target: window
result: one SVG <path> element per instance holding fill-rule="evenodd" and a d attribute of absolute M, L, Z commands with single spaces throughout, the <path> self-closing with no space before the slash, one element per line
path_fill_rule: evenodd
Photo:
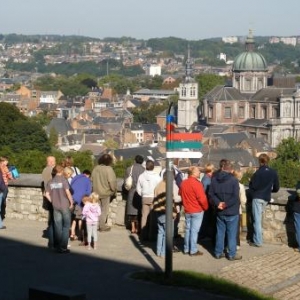
<path fill-rule="evenodd" d="M 190 96 L 193 97 L 195 96 L 195 87 L 191 87 L 190 90 Z"/>
<path fill-rule="evenodd" d="M 272 111 L 272 117 L 274 118 L 278 118 L 279 116 L 279 110 L 277 106 L 273 106 Z"/>
<path fill-rule="evenodd" d="M 227 119 L 231 118 L 231 107 L 225 107 L 225 118 Z"/>
<path fill-rule="evenodd" d="M 263 106 L 261 110 L 261 115 L 262 119 L 267 119 L 267 107 Z"/>
<path fill-rule="evenodd" d="M 250 91 L 251 89 L 251 80 L 250 79 L 246 79 L 245 82 L 245 90 Z"/>
<path fill-rule="evenodd" d="M 213 106 L 209 106 L 208 109 L 208 118 L 213 118 Z"/>
<path fill-rule="evenodd" d="M 182 89 L 181 93 L 182 91 L 181 96 L 186 96 L 186 87 L 182 87 Z"/>
<path fill-rule="evenodd" d="M 244 118 L 245 116 L 245 107 L 244 106 L 240 106 L 239 109 L 239 118 Z"/>
<path fill-rule="evenodd" d="M 250 118 L 254 118 L 255 120 L 256 114 L 256 107 L 255 106 L 251 106 L 250 111 Z"/>

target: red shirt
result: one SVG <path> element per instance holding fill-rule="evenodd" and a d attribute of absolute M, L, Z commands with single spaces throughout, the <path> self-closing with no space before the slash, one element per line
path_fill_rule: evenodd
<path fill-rule="evenodd" d="M 179 193 L 181 196 L 185 212 L 188 213 L 198 213 L 204 211 L 208 209 L 208 203 L 206 195 L 202 184 L 199 180 L 194 177 L 189 177 L 188 179 L 184 180 L 181 184 L 180 188 Z"/>

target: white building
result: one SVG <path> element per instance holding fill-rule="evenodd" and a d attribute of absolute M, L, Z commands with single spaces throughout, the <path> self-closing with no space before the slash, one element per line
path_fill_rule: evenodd
<path fill-rule="evenodd" d="M 146 75 L 151 76 L 153 77 L 157 75 L 160 76 L 161 76 L 161 66 L 159 65 L 149 65 L 151 66 L 147 66 L 146 71 Z"/>

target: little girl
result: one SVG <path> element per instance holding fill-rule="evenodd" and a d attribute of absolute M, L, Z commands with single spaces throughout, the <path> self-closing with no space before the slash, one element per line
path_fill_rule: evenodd
<path fill-rule="evenodd" d="M 93 246 L 94 250 L 96 250 L 97 236 L 98 220 L 101 213 L 101 209 L 99 203 L 99 196 L 98 194 L 93 192 L 89 197 L 84 197 L 83 202 L 84 202 L 84 206 L 82 212 L 83 218 L 85 218 L 86 222 L 87 232 L 88 250 L 91 250 L 91 243 L 93 237 Z"/>

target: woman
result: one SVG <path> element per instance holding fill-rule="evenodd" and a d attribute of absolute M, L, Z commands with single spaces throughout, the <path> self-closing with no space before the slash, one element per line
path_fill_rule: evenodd
<path fill-rule="evenodd" d="M 135 158 L 135 162 L 132 166 L 128 167 L 125 173 L 125 177 L 124 182 L 129 176 L 131 172 L 133 181 L 131 189 L 128 192 L 127 200 L 126 213 L 127 216 L 131 226 L 130 229 L 131 229 L 131 233 L 138 233 L 139 231 L 139 223 L 138 219 L 140 215 L 141 203 L 141 197 L 137 194 L 136 189 L 138 178 L 144 171 L 145 170 L 143 166 L 142 165 L 144 161 L 144 159 L 141 155 L 137 155 Z"/>

